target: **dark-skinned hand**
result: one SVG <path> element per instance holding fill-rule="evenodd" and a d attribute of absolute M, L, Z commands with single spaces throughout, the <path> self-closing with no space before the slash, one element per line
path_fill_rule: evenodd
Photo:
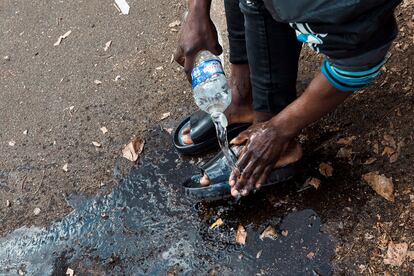
<path fill-rule="evenodd" d="M 197 12 L 189 12 L 189 13 L 181 29 L 178 45 L 174 55 L 174 60 L 182 66 L 183 66 L 188 79 L 191 83 L 191 72 L 195 62 L 195 59 L 198 53 L 203 50 L 207 50 L 216 55 L 220 55 L 222 52 L 222 48 L 218 41 L 217 31 L 211 19 L 207 16 L 201 14 L 197 14 Z"/>
<path fill-rule="evenodd" d="M 235 145 L 246 144 L 239 156 L 236 166 L 238 170 L 233 170 L 230 176 L 229 182 L 231 187 L 231 193 L 233 197 L 246 196 L 254 188 L 258 189 L 264 184 L 281 155 L 289 145 L 289 139 L 283 137 L 277 127 L 273 126 L 270 120 L 266 122 L 255 124 L 232 140 L 231 143 Z"/>

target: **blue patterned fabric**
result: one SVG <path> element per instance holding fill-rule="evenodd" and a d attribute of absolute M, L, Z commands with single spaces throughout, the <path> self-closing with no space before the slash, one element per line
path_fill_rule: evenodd
<path fill-rule="evenodd" d="M 385 58 L 381 63 L 367 70 L 361 71 L 348 71 L 339 69 L 333 64 L 327 60 L 323 62 L 321 70 L 324 75 L 333 86 L 338 89 L 345 92 L 349 92 L 356 91 L 362 89 L 366 85 L 372 82 L 374 79 L 380 72 L 381 67 L 385 64 L 386 60 Z"/>

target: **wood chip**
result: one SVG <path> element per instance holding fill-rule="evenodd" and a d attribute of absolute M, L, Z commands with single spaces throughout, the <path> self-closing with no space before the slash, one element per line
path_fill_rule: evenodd
<path fill-rule="evenodd" d="M 58 40 L 54 43 L 54 46 L 57 46 L 61 44 L 62 40 L 66 38 L 71 34 L 71 30 L 68 31 L 64 34 L 60 36 L 59 36 Z"/>
<path fill-rule="evenodd" d="M 210 227 L 210 229 L 214 230 L 215 229 L 220 226 L 224 223 L 222 219 L 220 218 L 216 220 Z"/>
<path fill-rule="evenodd" d="M 103 134 L 106 134 L 108 131 L 109 130 L 105 127 L 101 127 L 100 129 Z"/>
<path fill-rule="evenodd" d="M 262 240 L 266 239 L 264 238 L 276 239 L 278 235 L 276 231 L 273 227 L 274 226 L 270 225 L 265 228 L 265 230 L 261 233 L 262 234 L 258 237 Z"/>
<path fill-rule="evenodd" d="M 65 163 L 62 168 L 63 171 L 68 172 L 68 163 Z"/>
<path fill-rule="evenodd" d="M 92 141 L 92 143 L 95 147 L 100 148 L 102 146 L 101 143 L 94 141 Z"/>
<path fill-rule="evenodd" d="M 313 188 L 318 189 L 320 186 L 321 182 L 318 178 L 310 177 L 305 181 L 305 185 L 309 185 L 315 187 Z"/>
<path fill-rule="evenodd" d="M 393 266 L 401 266 L 403 263 L 407 255 L 408 245 L 406 242 L 395 244 L 391 241 L 390 241 L 388 245 L 388 248 L 387 253 L 384 259 L 384 264 L 390 265 Z"/>
<path fill-rule="evenodd" d="M 105 52 L 109 49 L 112 43 L 111 39 L 110 41 L 106 42 L 104 49 Z"/>
<path fill-rule="evenodd" d="M 171 113 L 169 112 L 165 112 L 167 113 L 163 113 L 160 118 L 159 121 L 161 121 L 169 117 L 170 117 Z"/>
<path fill-rule="evenodd" d="M 371 187 L 375 191 L 380 195 L 386 199 L 391 202 L 395 202 L 394 189 L 394 184 L 393 186 L 392 178 L 388 178 L 383 175 L 379 175 L 379 171 L 374 171 L 363 175 L 362 177 Z"/>
<path fill-rule="evenodd" d="M 327 177 L 331 177 L 333 174 L 333 167 L 327 163 L 322 162 L 319 166 L 319 171 L 323 176 Z"/>
<path fill-rule="evenodd" d="M 247 236 L 247 233 L 244 227 L 240 224 L 237 229 L 236 234 L 236 243 L 241 245 L 245 245 Z"/>
<path fill-rule="evenodd" d="M 122 156 L 127 159 L 134 162 L 137 161 L 137 160 L 139 156 L 142 152 L 144 147 L 145 142 L 142 138 L 136 137 L 138 138 L 135 138 L 127 145 L 123 148 L 122 152 Z"/>

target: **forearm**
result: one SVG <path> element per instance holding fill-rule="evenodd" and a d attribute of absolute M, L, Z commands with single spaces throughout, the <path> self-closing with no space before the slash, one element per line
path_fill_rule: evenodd
<path fill-rule="evenodd" d="M 282 131 L 282 135 L 287 139 L 290 139 L 294 137 L 304 128 L 313 122 L 319 119 L 329 112 L 333 110 L 345 100 L 352 93 L 340 91 L 332 86 L 321 72 L 312 81 L 306 89 L 304 93 L 281 112 L 276 117 L 272 118 L 270 123 Z"/>
<path fill-rule="evenodd" d="M 189 12 L 193 12 L 197 13 L 197 15 L 201 16 L 205 16 L 209 17 L 210 12 L 211 2 L 213 0 L 189 0 L 188 3 L 188 8 Z"/>

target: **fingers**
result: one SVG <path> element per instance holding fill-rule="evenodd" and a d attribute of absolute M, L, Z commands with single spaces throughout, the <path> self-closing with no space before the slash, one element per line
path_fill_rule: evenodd
<path fill-rule="evenodd" d="M 222 46 L 217 42 L 219 41 L 217 41 L 214 47 L 210 48 L 211 53 L 212 53 L 217 56 L 221 55 L 223 51 Z"/>
<path fill-rule="evenodd" d="M 268 165 L 263 171 L 261 175 L 257 181 L 256 180 L 255 187 L 256 189 L 260 189 L 262 186 L 266 181 L 268 177 L 272 171 L 273 170 L 273 166 L 272 165 Z"/>
<path fill-rule="evenodd" d="M 241 145 L 245 143 L 248 140 L 250 132 L 249 130 L 244 130 L 246 131 L 241 132 L 237 137 L 233 138 L 230 142 L 231 145 Z"/>

